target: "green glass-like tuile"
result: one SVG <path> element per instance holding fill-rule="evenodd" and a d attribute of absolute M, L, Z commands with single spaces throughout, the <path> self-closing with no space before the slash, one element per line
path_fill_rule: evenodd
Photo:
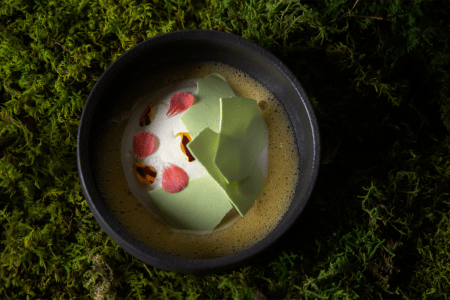
<path fill-rule="evenodd" d="M 214 73 L 201 79 L 197 83 L 197 97 L 196 101 L 184 114 L 181 119 L 193 139 L 204 129 L 209 127 L 218 134 L 220 127 L 220 98 L 234 97 L 235 95 L 233 91 L 225 79 L 225 78 L 218 74 Z"/>
<path fill-rule="evenodd" d="M 196 178 L 189 180 L 188 186 L 183 190 L 177 193 L 167 193 L 162 187 L 149 192 L 153 200 L 157 205 L 167 221 L 173 228 L 185 230 L 208 231 L 212 231 L 220 222 L 224 217 L 233 207 L 230 202 L 228 196 L 218 183 L 211 176 L 203 176 L 205 177 Z"/>
<path fill-rule="evenodd" d="M 265 123 L 262 117 L 256 100 L 240 97 L 233 97 L 231 98 L 224 98 L 220 99 L 220 108 L 221 118 L 219 137 L 219 141 L 214 161 L 218 169 L 227 182 L 239 181 L 249 176 L 252 171 L 252 167 L 256 164 L 257 157 L 266 144 L 266 139 L 267 131 Z"/>
<path fill-rule="evenodd" d="M 241 216 L 244 216 L 247 211 L 251 208 L 255 200 L 261 195 L 264 184 L 264 177 L 258 163 L 255 163 L 251 169 L 250 175 L 240 181 L 228 183 L 226 181 L 220 173 L 214 162 L 214 158 L 219 141 L 219 135 L 207 127 L 195 138 L 187 145 L 193 156 L 205 167 L 208 172 L 228 196 L 230 200 Z"/>

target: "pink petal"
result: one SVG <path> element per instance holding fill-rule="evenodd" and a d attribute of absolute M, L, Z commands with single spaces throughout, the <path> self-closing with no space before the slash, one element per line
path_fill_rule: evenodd
<path fill-rule="evenodd" d="M 194 96 L 185 92 L 178 92 L 174 94 L 173 94 L 170 101 L 170 107 L 167 113 L 167 116 L 171 117 L 186 110 L 191 106 L 193 105 L 194 101 Z"/>
<path fill-rule="evenodd" d="M 165 191 L 169 193 L 176 193 L 182 191 L 188 184 L 189 178 L 186 172 L 182 169 L 172 164 L 171 163 L 169 167 L 164 167 L 162 178 L 162 186 Z"/>
<path fill-rule="evenodd" d="M 133 145 L 134 151 L 137 155 L 139 157 L 146 157 L 148 156 L 156 150 L 156 146 L 158 142 L 158 140 L 153 134 L 143 131 L 141 131 L 136 134 L 133 141 Z"/>

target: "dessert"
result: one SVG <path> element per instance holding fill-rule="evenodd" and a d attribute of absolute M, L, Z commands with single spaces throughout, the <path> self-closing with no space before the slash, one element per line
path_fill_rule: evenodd
<path fill-rule="evenodd" d="M 214 73 L 198 80 L 188 80 L 168 87 L 152 97 L 151 102 L 139 105 L 133 109 L 122 139 L 122 165 L 132 192 L 146 208 L 152 211 L 155 203 L 164 218 L 173 228 L 181 230 L 212 231 L 233 208 L 242 216 L 251 208 L 254 202 L 262 194 L 267 163 L 267 129 L 255 99 L 237 97 L 225 79 L 221 75 Z"/>
<path fill-rule="evenodd" d="M 100 194 L 118 224 L 131 235 L 145 245 L 158 251 L 180 257 L 201 259 L 221 257 L 234 254 L 250 247 L 267 236 L 279 223 L 289 207 L 294 195 L 299 173 L 299 157 L 295 137 L 288 117 L 280 103 L 268 89 L 244 72 L 224 64 L 212 61 L 213 62 L 192 62 L 168 64 L 141 74 L 124 85 L 116 95 L 112 106 L 105 111 L 103 123 L 96 145 L 95 174 Z M 190 231 L 173 229 L 166 221 L 156 205 L 151 212 L 141 204 L 128 185 L 121 160 L 121 142 L 132 111 L 138 103 L 143 103 L 142 111 L 148 106 L 148 101 L 166 87 L 181 82 L 205 77 L 215 72 L 225 78 L 236 95 L 257 100 L 269 133 L 267 176 L 264 183 L 263 192 L 243 218 L 237 211 L 231 211 L 213 231 Z M 173 142 L 179 152 L 182 140 L 181 134 Z M 152 109 L 151 115 L 155 114 L 154 108 L 167 105 L 157 104 Z M 189 163 L 184 156 L 182 162 Z M 132 169 L 130 174 L 135 175 Z"/>

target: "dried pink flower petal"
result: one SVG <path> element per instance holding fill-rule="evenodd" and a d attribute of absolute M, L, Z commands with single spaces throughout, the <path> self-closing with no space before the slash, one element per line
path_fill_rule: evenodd
<path fill-rule="evenodd" d="M 173 94 L 170 100 L 170 107 L 167 113 L 167 116 L 171 117 L 182 112 L 186 110 L 191 106 L 193 105 L 194 101 L 194 96 L 185 92 L 178 92 L 174 94 Z"/>
<path fill-rule="evenodd" d="M 136 134 L 133 141 L 133 148 L 138 157 L 146 157 L 150 155 L 155 149 L 155 144 L 157 143 L 157 139 L 153 134 L 143 131 L 141 131 Z"/>
<path fill-rule="evenodd" d="M 176 193 L 181 191 L 186 188 L 188 184 L 189 178 L 186 172 L 182 169 L 170 163 L 168 167 L 165 166 L 163 171 L 162 180 L 162 186 L 165 191 L 169 193 Z"/>

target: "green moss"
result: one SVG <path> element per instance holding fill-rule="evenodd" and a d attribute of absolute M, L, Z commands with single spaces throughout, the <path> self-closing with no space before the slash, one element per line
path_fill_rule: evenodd
<path fill-rule="evenodd" d="M 68 2 L 11 0 L 0 3 L 0 221 L 1 225 L 0 294 L 6 299 L 255 299 L 349 299 L 371 298 L 442 299 L 449 295 L 450 261 L 450 184 L 450 104 L 449 83 L 450 58 L 447 20 L 450 8 L 446 1 L 255 1 L 168 1 L 72 1 Z M 162 33 L 189 28 L 221 30 L 242 36 L 263 46 L 285 61 L 299 78 L 312 100 L 319 120 L 322 138 L 323 163 L 314 194 L 299 222 L 269 251 L 239 269 L 225 273 L 199 276 L 178 274 L 159 270 L 135 260 L 107 237 L 93 218 L 82 195 L 76 168 L 76 139 L 79 120 L 84 103 L 96 81 L 109 64 L 128 49 L 146 39 Z"/>

